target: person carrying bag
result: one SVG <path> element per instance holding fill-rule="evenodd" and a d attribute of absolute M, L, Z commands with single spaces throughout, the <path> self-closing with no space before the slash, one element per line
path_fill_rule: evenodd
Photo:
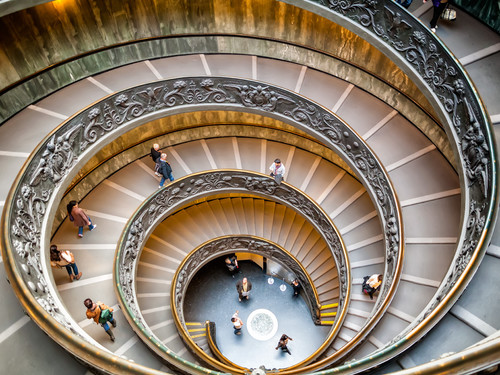
<path fill-rule="evenodd" d="M 117 325 L 116 321 L 113 317 L 113 309 L 110 307 L 99 301 L 95 304 L 90 298 L 84 299 L 84 304 L 87 308 L 86 315 L 88 319 L 93 319 L 96 324 L 100 324 L 104 329 L 106 333 L 110 336 L 111 341 L 115 342 L 115 337 L 108 323 L 109 321 L 115 329 Z"/>

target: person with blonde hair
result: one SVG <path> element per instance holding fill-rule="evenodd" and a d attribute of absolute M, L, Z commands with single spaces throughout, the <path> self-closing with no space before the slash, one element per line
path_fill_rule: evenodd
<path fill-rule="evenodd" d="M 245 276 L 243 279 L 238 281 L 236 285 L 236 287 L 238 294 L 239 298 L 239 302 L 241 302 L 243 298 L 249 299 L 250 290 L 252 289 L 252 284 Z"/>
<path fill-rule="evenodd" d="M 170 182 L 174 181 L 174 178 L 172 173 L 172 169 L 170 165 L 166 159 L 167 158 L 167 154 L 166 153 L 162 153 L 160 159 L 160 164 L 159 171 L 162 177 L 160 183 L 159 188 L 162 188 L 167 178 Z"/>

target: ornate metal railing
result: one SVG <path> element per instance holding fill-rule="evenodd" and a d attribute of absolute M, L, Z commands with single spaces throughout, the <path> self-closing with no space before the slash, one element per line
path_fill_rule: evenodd
<path fill-rule="evenodd" d="M 214 172 L 200 172 L 177 180 L 148 197 L 130 218 L 123 232 L 117 249 L 114 272 L 116 290 L 125 316 L 131 325 L 151 349 L 168 360 L 168 349 L 155 335 L 141 314 L 135 290 L 135 276 L 141 252 L 149 236 L 162 221 L 171 214 L 199 199 L 208 196 L 233 193 L 251 194 L 271 199 L 292 208 L 312 224 L 324 240 L 335 262 L 339 279 L 339 306 L 337 316 L 326 340 L 308 360 L 312 360 L 323 351 L 333 340 L 340 329 L 346 314 L 349 300 L 351 279 L 347 251 L 336 229 L 328 215 L 312 200 L 296 188 L 284 182 L 278 185 L 272 177 L 254 172 L 235 170 L 218 170 Z M 200 350 L 196 346 L 185 332 L 182 310 L 182 300 L 187 286 L 194 273 L 207 261 L 235 250 L 230 246 L 249 247 L 253 251 L 264 254 L 270 250 L 285 262 L 290 263 L 284 256 L 276 253 L 277 248 L 251 237 L 241 237 L 239 243 L 224 238 L 202 246 L 191 253 L 179 266 L 172 283 L 171 301 L 174 320 L 180 331 L 183 338 L 196 353 L 209 364 L 224 371 L 228 369 Z M 242 371 L 238 367 L 235 372 Z"/>
<path fill-rule="evenodd" d="M 344 123 L 329 111 L 303 97 L 281 88 L 245 80 L 219 77 L 193 77 L 187 79 L 162 81 L 131 88 L 105 98 L 72 117 L 52 132 L 38 147 L 23 166 L 6 201 L 2 223 L 2 252 L 10 280 L 25 308 L 45 331 L 59 332 L 52 337 L 71 351 L 79 352 L 85 346 L 81 355 L 91 366 L 88 345 L 82 345 L 84 341 L 97 345 L 67 313 L 51 283 L 50 274 L 45 251 L 49 246 L 50 234 L 50 219 L 53 215 L 64 190 L 78 170 L 92 155 L 95 151 L 129 129 L 156 118 L 174 113 L 212 109 L 249 111 L 275 117 L 306 131 L 340 154 L 357 171 L 368 192 L 376 201 L 384 231 L 386 252 L 384 280 L 374 314 L 359 333 L 364 336 L 382 315 L 395 292 L 401 268 L 402 250 L 402 235 L 401 216 L 392 186 L 382 166 L 362 139 Z M 337 264 L 342 285 L 347 285 L 349 278 L 349 271 L 345 264 Z M 170 356 L 188 371 L 198 371 L 198 366 L 182 361 L 172 352 Z M 343 290 L 340 299 L 344 305 L 338 310 L 344 309 L 348 297 L 347 290 Z M 73 333 L 74 339 L 67 337 L 64 328 Z M 116 366 L 116 358 L 108 363 L 112 367 Z M 338 314 L 339 322 L 343 320 L 344 314 Z"/>
<path fill-rule="evenodd" d="M 242 236 L 229 235 L 212 239 L 199 246 L 191 252 L 184 259 L 178 267 L 172 280 L 171 301 L 171 307 L 173 312 L 177 315 L 175 321 L 181 323 L 180 330 L 186 330 L 183 310 L 184 298 L 190 282 L 197 272 L 204 266 L 211 261 L 219 257 L 236 252 L 241 252 L 257 254 L 277 262 L 284 266 L 298 278 L 304 291 L 303 295 L 310 311 L 313 320 L 315 324 L 319 324 L 319 310 L 321 306 L 316 288 L 306 269 L 301 264 L 292 254 L 281 246 L 264 238 L 246 235 Z M 186 337 L 190 337 L 186 333 Z"/>
<path fill-rule="evenodd" d="M 362 0 L 281 0 L 324 16 L 364 37 L 382 50 L 396 62 L 422 89 L 436 106 L 448 136 L 453 142 L 454 151 L 459 167 L 459 175 L 462 182 L 462 212 L 461 233 L 455 257 L 445 279 L 431 301 L 414 322 L 388 344 L 365 359 L 352 362 L 342 368 L 345 372 L 360 371 L 393 357 L 423 336 L 448 311 L 472 278 L 489 243 L 498 208 L 497 170 L 495 144 L 488 115 L 468 75 L 451 53 L 423 24 L 392 1 Z"/>
<path fill-rule="evenodd" d="M 208 241 L 194 249 L 181 263 L 177 269 L 171 283 L 171 310 L 174 316 L 174 321 L 183 340 L 190 349 L 198 356 L 205 357 L 204 353 L 193 341 L 187 331 L 183 310 L 184 300 L 189 284 L 198 271 L 208 263 L 217 258 L 235 252 L 243 252 L 257 254 L 278 262 L 293 272 L 300 281 L 304 292 L 305 300 L 310 310 L 313 321 L 319 325 L 319 313 L 320 303 L 316 289 L 307 271 L 292 254 L 277 244 L 260 237 L 252 236 L 223 236 Z M 224 356 L 223 362 L 229 364 Z"/>
<path fill-rule="evenodd" d="M 488 243 L 497 208 L 497 183 L 494 144 L 489 128 L 488 117 L 466 73 L 443 45 L 420 23 L 391 2 L 343 0 L 322 0 L 315 3 L 296 0 L 290 2 L 329 17 L 364 36 L 399 61 L 410 76 L 438 103 L 441 116 L 450 137 L 455 140 L 463 184 L 463 229 L 455 259 L 446 279 L 433 300 L 412 326 L 396 340 L 392 350 L 385 349 L 381 360 L 387 359 L 406 347 L 410 338 L 422 336 L 443 315 L 472 276 Z M 98 104 L 83 112 L 52 133 L 25 166 L 6 202 L 2 226 L 2 251 L 11 282 L 25 307 L 38 324 L 55 336 L 65 336 L 68 330 L 78 331 L 78 327 L 68 316 L 48 280 L 46 262 L 42 249 L 47 247 L 46 228 L 61 187 L 65 184 L 74 167 L 87 158 L 92 146 L 97 145 L 115 130 L 125 128 L 129 122 L 167 107 L 170 101 L 158 109 L 159 93 L 154 89 L 153 95 L 143 98 L 135 97 L 132 104 L 126 99 L 113 104 L 114 95 L 105 107 Z M 244 106 L 257 110 L 271 110 L 276 96 L 268 96 L 269 89 L 258 95 L 253 95 Z M 389 220 L 397 210 L 383 216 L 384 226 L 395 244 L 401 245 L 401 230 L 397 219 L 395 224 Z M 83 343 L 78 336 L 56 339 L 71 350 Z M 296 121 L 309 123 L 307 106 L 303 106 L 301 116 Z M 366 364 L 352 363 L 351 370 L 375 365 L 376 359 Z M 196 99 L 195 92 L 184 105 L 207 102 Z M 345 147 L 343 154 L 347 153 L 346 143 L 341 132 L 336 136 L 343 139 L 339 144 Z M 385 245 L 393 260 L 401 253 L 392 254 L 392 246 Z M 384 201 L 386 189 L 381 189 L 380 200 Z M 83 357 L 88 358 L 90 349 L 85 351 Z M 359 167 L 365 167 L 367 163 L 362 162 Z M 369 191 L 373 193 L 376 189 L 372 186 Z M 158 84 L 150 88 L 159 89 Z M 243 97 L 250 92 L 244 90 Z M 92 359 L 98 363 L 100 357 Z"/>

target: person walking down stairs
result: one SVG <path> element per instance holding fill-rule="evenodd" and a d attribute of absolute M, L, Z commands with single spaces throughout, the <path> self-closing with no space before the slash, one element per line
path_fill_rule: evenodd
<path fill-rule="evenodd" d="M 115 337 L 108 323 L 109 321 L 113 327 L 117 327 L 116 319 L 113 318 L 113 309 L 110 307 L 99 301 L 95 304 L 90 298 L 84 299 L 84 304 L 87 308 L 86 315 L 88 319 L 93 319 L 96 324 L 101 324 L 105 331 L 110 337 L 111 341 L 115 342 Z"/>
<path fill-rule="evenodd" d="M 162 188 L 164 184 L 167 179 L 171 182 L 175 180 L 172 173 L 172 169 L 170 165 L 166 159 L 167 158 L 167 154 L 166 153 L 162 153 L 159 161 L 160 163 L 159 171 L 162 177 L 160 183 L 159 188 Z"/>
<path fill-rule="evenodd" d="M 52 267 L 60 268 L 65 267 L 68 273 L 70 283 L 74 280 L 78 280 L 82 277 L 82 272 L 79 272 L 75 260 L 73 253 L 68 250 L 63 251 L 59 251 L 56 245 L 51 245 L 50 250 L 50 262 Z"/>
<path fill-rule="evenodd" d="M 160 162 L 161 152 L 159 149 L 159 144 L 154 144 L 151 150 L 150 154 L 152 159 L 155 164 L 155 175 L 157 176 L 161 176 L 160 172 L 159 174 Z"/>
<path fill-rule="evenodd" d="M 433 6 L 433 14 L 432 18 L 430 22 L 430 27 L 432 32 L 436 32 L 437 27 L 438 29 L 437 23 L 441 15 L 446 8 L 448 4 L 448 0 L 432 0 Z M 423 0 L 423 4 L 427 2 L 427 0 Z"/>
<path fill-rule="evenodd" d="M 271 171 L 270 176 L 275 178 L 276 182 L 281 183 L 284 179 L 285 170 L 286 170 L 284 165 L 282 164 L 280 159 L 275 159 L 274 163 L 269 167 L 270 173 Z"/>
<path fill-rule="evenodd" d="M 81 209 L 76 201 L 72 200 L 67 206 L 67 210 L 69 217 L 70 221 L 74 222 L 74 225 L 78 227 L 78 237 L 81 238 L 83 237 L 83 232 L 84 226 L 88 225 L 89 230 L 91 231 L 97 227 L 97 225 L 94 225 L 91 220 L 82 209 Z"/>

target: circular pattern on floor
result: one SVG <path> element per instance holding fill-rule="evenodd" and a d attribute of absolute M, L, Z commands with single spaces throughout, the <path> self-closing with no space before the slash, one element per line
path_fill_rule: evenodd
<path fill-rule="evenodd" d="M 254 338 L 261 341 L 265 341 L 271 339 L 276 333 L 278 329 L 278 322 L 276 317 L 270 310 L 264 309 L 257 309 L 250 313 L 247 320 L 247 329 L 250 335 Z"/>

